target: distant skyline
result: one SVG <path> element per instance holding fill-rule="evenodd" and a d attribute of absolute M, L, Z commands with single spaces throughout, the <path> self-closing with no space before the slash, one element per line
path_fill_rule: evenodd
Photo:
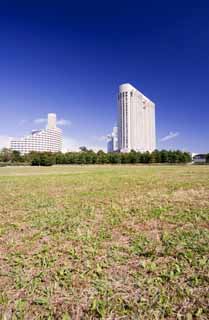
<path fill-rule="evenodd" d="M 151 0 L 147 3 L 143 1 L 107 1 L 103 2 L 91 1 L 70 2 L 65 0 L 53 1 L 21 1 L 9 0 L 0 3 L 0 38 L 1 42 L 0 57 L 0 148 L 6 144 L 10 138 L 26 135 L 33 129 L 45 128 L 46 113 L 53 112 L 57 114 L 59 126 L 64 130 L 64 148 L 75 149 L 83 145 L 95 149 L 106 149 L 105 137 L 110 133 L 117 120 L 117 94 L 119 85 L 128 82 L 139 89 L 144 95 L 149 97 L 156 105 L 157 149 L 178 149 L 201 153 L 209 151 L 209 89 L 209 2 L 205 0 L 196 1 L 178 0 L 172 2 Z"/>

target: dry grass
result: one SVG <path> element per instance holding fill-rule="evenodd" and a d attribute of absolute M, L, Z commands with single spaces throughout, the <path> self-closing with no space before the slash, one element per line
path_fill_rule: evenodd
<path fill-rule="evenodd" d="M 209 319 L 209 313 L 209 166 L 64 166 L 48 168 L 0 168 L 0 314 L 3 319 L 130 319 Z"/>

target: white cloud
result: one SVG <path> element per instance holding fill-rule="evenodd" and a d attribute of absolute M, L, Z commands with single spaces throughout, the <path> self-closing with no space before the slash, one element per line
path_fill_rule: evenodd
<path fill-rule="evenodd" d="M 12 139 L 13 138 L 6 135 L 0 135 L 0 149 L 4 148 L 8 148 L 10 147 L 10 143 Z"/>
<path fill-rule="evenodd" d="M 34 120 L 35 125 L 36 124 L 40 124 L 48 122 L 47 121 L 47 119 L 45 118 L 38 118 Z"/>
<path fill-rule="evenodd" d="M 58 119 L 57 121 L 57 125 L 60 126 L 65 126 L 70 127 L 72 123 L 71 122 L 70 120 L 64 119 L 60 118 L 62 119 Z M 47 118 L 38 118 L 34 120 L 34 123 L 37 124 L 46 124 L 47 122 Z"/>
<path fill-rule="evenodd" d="M 93 139 L 101 142 L 106 142 L 108 139 L 108 134 L 107 136 L 103 135 L 104 136 L 94 136 Z"/>
<path fill-rule="evenodd" d="M 72 123 L 71 122 L 70 120 L 64 119 L 58 119 L 57 121 L 57 125 L 61 126 L 65 126 L 70 127 Z"/>
<path fill-rule="evenodd" d="M 162 142 L 165 141 L 176 138 L 176 137 L 180 135 L 180 133 L 178 132 L 168 132 L 170 133 L 162 138 L 161 138 L 160 142 L 161 140 Z"/>

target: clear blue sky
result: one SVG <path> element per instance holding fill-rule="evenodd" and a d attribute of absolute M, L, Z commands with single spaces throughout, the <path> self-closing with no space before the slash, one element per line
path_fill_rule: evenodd
<path fill-rule="evenodd" d="M 0 147 L 10 137 L 27 134 L 31 130 L 45 125 L 34 119 L 45 118 L 48 112 L 56 112 L 59 119 L 69 121 L 63 127 L 66 143 L 70 146 L 86 145 L 90 147 L 105 147 L 104 136 L 110 132 L 117 119 L 116 94 L 120 83 L 130 82 L 156 103 L 156 113 L 158 148 L 177 148 L 197 152 L 209 151 L 209 0 L 146 1 L 91 1 L 45 0 L 15 1 L 11 0 L 0 2 Z"/>

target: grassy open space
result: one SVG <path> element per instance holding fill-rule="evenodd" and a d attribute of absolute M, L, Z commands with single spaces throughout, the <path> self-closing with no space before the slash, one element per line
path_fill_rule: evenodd
<path fill-rule="evenodd" d="M 20 168 L 0 168 L 0 318 L 5 319 L 117 319 L 209 319 L 209 166 L 117 166 L 61 166 L 46 168 L 30 167 Z"/>

